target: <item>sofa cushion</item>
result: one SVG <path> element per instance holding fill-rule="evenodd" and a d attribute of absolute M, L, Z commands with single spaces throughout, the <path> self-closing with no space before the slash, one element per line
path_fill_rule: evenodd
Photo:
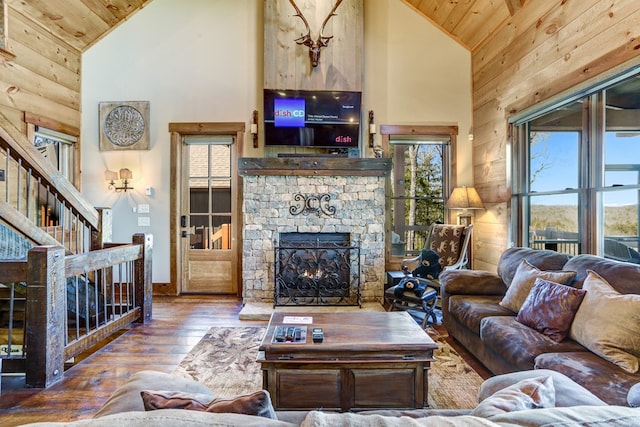
<path fill-rule="evenodd" d="M 555 407 L 555 390 L 553 384 L 553 378 L 550 376 L 542 376 L 540 377 L 524 379 L 503 389 L 499 390 L 479 403 L 477 407 L 471 412 L 471 415 L 486 418 L 503 413 L 529 409 Z"/>
<path fill-rule="evenodd" d="M 534 369 L 535 357 L 542 353 L 586 350 L 575 341 L 567 340 L 557 342 L 542 334 L 516 321 L 515 317 L 507 316 L 497 316 L 484 318 L 481 323 L 480 336 L 484 344 L 513 366 L 521 370 Z"/>
<path fill-rule="evenodd" d="M 628 372 L 633 373 L 638 372 L 640 352 L 640 295 L 631 294 L 623 295 L 616 291 L 608 282 L 595 272 L 589 271 L 582 288 L 587 291 L 581 306 L 576 315 L 570 331 L 571 337 L 593 352 L 619 366 Z"/>
<path fill-rule="evenodd" d="M 497 268 L 497 274 L 502 279 L 506 286 L 510 285 L 522 260 L 525 259 L 532 265 L 541 270 L 564 270 L 575 271 L 575 268 L 566 268 L 565 264 L 570 260 L 571 256 L 567 254 L 560 253 L 555 251 L 534 249 L 523 247 L 512 247 L 505 250 L 500 257 Z"/>
<path fill-rule="evenodd" d="M 206 412 L 221 413 L 225 412 L 252 415 L 273 419 L 277 419 L 268 391 L 263 390 L 250 394 L 229 399 L 202 400 L 203 395 L 195 395 L 182 392 L 142 390 L 141 395 L 146 411 L 162 409 L 180 409 L 201 411 Z"/>
<path fill-rule="evenodd" d="M 498 426 L 499 425 L 483 418 L 466 415 L 452 417 L 435 415 L 424 418 L 410 418 L 405 416 L 399 417 L 391 417 L 374 414 L 362 415 L 364 414 L 346 412 L 344 413 L 328 413 L 317 411 L 310 411 L 304 421 L 302 422 L 301 427 L 370 427 L 372 426 L 381 427 L 475 427 Z"/>
<path fill-rule="evenodd" d="M 630 374 L 608 361 L 589 351 L 581 351 L 579 352 L 566 352 L 558 353 L 550 352 L 538 355 L 535 360 L 535 369 L 548 369 L 563 373 L 577 383 L 587 388 L 595 395 L 608 404 L 615 405 L 627 405 L 626 399 L 628 391 L 632 386 L 640 381 L 640 373 Z"/>
<path fill-rule="evenodd" d="M 144 370 L 134 374 L 121 385 L 110 397 L 94 417 L 101 417 L 110 414 L 132 411 L 144 411 L 145 409 L 140 394 L 142 390 L 153 389 L 158 390 L 165 389 L 170 386 L 172 390 L 211 396 L 211 400 L 215 397 L 212 391 L 204 385 L 194 380 L 179 377 L 158 371 Z"/>
<path fill-rule="evenodd" d="M 541 426 L 550 427 L 554 426 L 571 427 L 637 427 L 640 414 L 640 409 L 616 406 L 575 406 L 573 407 L 536 409 L 499 414 L 490 418 L 490 420 L 504 426 Z"/>
<path fill-rule="evenodd" d="M 594 271 L 604 279 L 614 288 L 622 294 L 640 294 L 640 265 L 616 261 L 593 255 L 583 254 L 572 257 L 566 264 L 564 269 L 578 272 L 571 285 L 580 289 L 584 281 L 587 277 L 589 269 Z"/>
<path fill-rule="evenodd" d="M 168 409 L 156 411 L 137 411 L 116 413 L 97 418 L 83 419 L 76 421 L 34 423 L 33 427 L 59 427 L 83 426 L 90 427 L 154 427 L 158 426 L 183 427 L 202 427 L 206 426 L 215 427 L 295 427 L 299 425 L 282 421 L 242 414 L 226 413 L 212 413 L 196 411 L 187 411 L 179 409 Z"/>
<path fill-rule="evenodd" d="M 562 270 L 554 271 L 547 270 L 543 271 L 532 265 L 524 258 L 518 267 L 515 275 L 504 296 L 500 304 L 516 313 L 520 310 L 521 307 L 533 286 L 536 279 L 539 278 L 558 283 L 563 284 L 569 283 L 576 275 L 576 271 L 566 271 Z"/>
<path fill-rule="evenodd" d="M 517 321 L 538 331 L 558 342 L 564 340 L 567 336 L 575 315 L 584 297 L 585 291 L 545 280 L 537 278 L 532 289 L 526 299 L 516 317 Z"/>
<path fill-rule="evenodd" d="M 571 379 L 562 373 L 547 369 L 536 369 L 532 370 L 520 371 L 494 376 L 484 381 L 481 385 L 478 392 L 478 398 L 480 402 L 489 397 L 496 392 L 523 380 L 543 376 L 551 376 L 553 379 L 553 383 L 555 391 L 555 407 L 563 407 L 581 405 L 590 405 L 594 406 L 607 405 L 604 401 L 600 399 L 588 390 Z"/>
<path fill-rule="evenodd" d="M 449 315 L 456 319 L 467 328 L 473 331 L 476 335 L 480 335 L 480 323 L 485 317 L 496 316 L 513 316 L 513 312 L 499 305 L 502 296 L 480 295 L 452 295 L 448 300 L 448 311 Z"/>

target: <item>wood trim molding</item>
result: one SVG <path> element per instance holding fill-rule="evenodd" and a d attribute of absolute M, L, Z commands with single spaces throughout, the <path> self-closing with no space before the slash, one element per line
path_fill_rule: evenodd
<path fill-rule="evenodd" d="M 80 135 L 80 129 L 74 126 L 68 125 L 53 119 L 50 119 L 46 117 L 28 112 L 24 112 L 24 123 L 40 126 L 59 132 L 77 137 L 81 136 Z"/>
<path fill-rule="evenodd" d="M 185 122 L 181 123 L 169 123 L 169 132 L 174 132 L 183 135 L 192 135 L 205 134 L 209 135 L 220 134 L 226 135 L 231 133 L 244 132 L 246 127 L 245 122 Z"/>
<path fill-rule="evenodd" d="M 255 175 L 310 176 L 388 176 L 391 169 L 391 160 L 375 158 L 336 158 L 314 157 L 286 157 L 284 158 L 240 158 L 238 164 L 238 173 L 243 176 Z"/>
<path fill-rule="evenodd" d="M 182 271 L 183 267 L 181 255 L 180 214 L 181 198 L 186 197 L 181 192 L 178 184 L 179 178 L 183 172 L 180 168 L 183 155 L 182 138 L 187 135 L 235 135 L 235 141 L 232 147 L 234 159 L 244 151 L 244 135 L 247 125 L 243 122 L 176 122 L 168 124 L 168 129 L 171 135 L 170 154 L 172 161 L 170 176 L 171 187 L 170 192 L 170 284 L 161 287 L 163 295 L 177 295 L 181 293 Z M 232 210 L 238 214 L 234 220 L 236 225 L 231 231 L 232 237 L 237 242 L 236 252 L 233 256 L 240 261 L 242 244 L 242 230 L 241 187 L 242 183 L 235 165 L 231 164 L 231 170 L 232 188 L 238 188 L 236 197 L 232 198 Z M 242 283 L 242 275 L 241 262 L 237 262 L 238 266 L 235 281 L 238 285 Z M 237 295 L 241 296 L 242 286 L 238 286 Z"/>

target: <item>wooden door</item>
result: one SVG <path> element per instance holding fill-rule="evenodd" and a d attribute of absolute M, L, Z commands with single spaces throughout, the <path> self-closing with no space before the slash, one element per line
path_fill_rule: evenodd
<path fill-rule="evenodd" d="M 176 156 L 172 156 L 172 163 L 176 163 L 175 168 L 175 206 L 178 217 L 176 227 L 179 237 L 176 241 L 177 251 L 176 275 L 179 293 L 197 293 L 238 294 L 239 284 L 239 241 L 237 237 L 239 226 L 237 179 L 237 133 L 207 133 L 203 131 L 197 134 L 183 134 L 177 139 Z"/>

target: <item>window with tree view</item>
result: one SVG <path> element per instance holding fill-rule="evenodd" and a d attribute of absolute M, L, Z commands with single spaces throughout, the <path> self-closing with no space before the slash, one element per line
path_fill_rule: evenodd
<path fill-rule="evenodd" d="M 412 140 L 390 138 L 390 149 L 393 165 L 391 185 L 392 254 L 401 256 L 415 254 L 422 248 L 430 225 L 436 222 L 444 222 L 444 191 L 448 167 L 447 166 L 449 146 L 449 139 L 438 137 L 430 138 L 425 136 L 418 139 L 414 136 Z"/>
<path fill-rule="evenodd" d="M 613 82 L 601 84 L 599 89 L 556 106 L 546 108 L 544 112 L 515 122 L 517 138 L 513 147 L 512 217 L 514 244 L 535 248 L 550 249 L 572 254 L 591 253 L 628 262 L 640 263 L 638 224 L 639 220 L 638 197 L 640 190 L 640 77 L 632 75 Z"/>

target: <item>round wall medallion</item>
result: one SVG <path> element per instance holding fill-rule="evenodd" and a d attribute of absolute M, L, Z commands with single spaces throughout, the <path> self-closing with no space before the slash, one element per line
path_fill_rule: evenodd
<path fill-rule="evenodd" d="M 108 139 L 115 145 L 123 147 L 128 147 L 133 145 L 140 140 L 144 134 L 146 125 L 142 113 L 132 106 L 122 105 L 114 108 L 107 115 L 104 122 L 104 132 Z"/>

